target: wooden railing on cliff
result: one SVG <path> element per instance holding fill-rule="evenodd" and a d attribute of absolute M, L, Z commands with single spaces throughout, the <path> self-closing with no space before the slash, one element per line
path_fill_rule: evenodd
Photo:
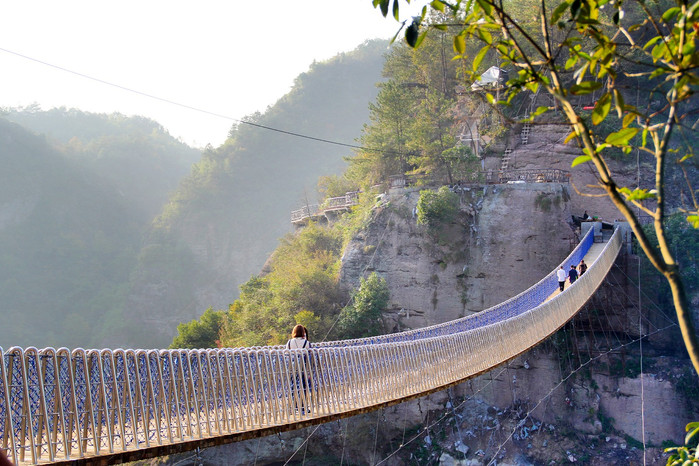
<path fill-rule="evenodd" d="M 564 170 L 556 169 L 527 169 L 523 170 L 491 170 L 475 172 L 468 177 L 459 180 L 450 186 L 470 186 L 488 184 L 521 183 L 540 183 L 553 182 L 564 183 L 569 182 L 570 173 Z M 316 219 L 324 216 L 328 213 L 343 210 L 347 210 L 358 203 L 358 192 L 348 192 L 343 196 L 328 198 L 321 204 L 310 204 L 291 212 L 291 222 L 298 225 L 309 219 Z M 445 181 L 426 175 L 395 175 L 389 177 L 390 188 L 396 188 L 443 183 Z"/>
<path fill-rule="evenodd" d="M 468 186 L 488 184 L 525 183 L 545 183 L 549 182 L 566 183 L 570 180 L 570 172 L 558 169 L 538 169 L 500 170 L 490 170 L 474 172 L 469 176 L 460 179 L 453 183 L 426 175 L 396 175 L 389 177 L 389 180 L 391 188 L 397 188 L 424 185 L 429 185 L 438 183 L 462 186 Z"/>
<path fill-rule="evenodd" d="M 326 199 L 322 204 L 316 204 L 308 205 L 300 209 L 291 212 L 291 223 L 300 223 L 306 220 L 324 216 L 328 213 L 343 210 L 347 210 L 353 206 L 358 204 L 358 192 L 348 192 L 343 196 L 335 197 Z"/>

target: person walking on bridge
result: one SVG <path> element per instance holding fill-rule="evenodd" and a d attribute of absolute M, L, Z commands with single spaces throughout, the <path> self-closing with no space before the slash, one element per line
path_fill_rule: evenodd
<path fill-rule="evenodd" d="M 560 291 L 562 292 L 564 291 L 564 287 L 567 276 L 566 272 L 565 271 L 561 265 L 560 267 L 557 271 L 557 277 L 559 285 Z"/>
<path fill-rule="evenodd" d="M 293 376 L 291 383 L 295 406 L 300 410 L 302 415 L 309 410 L 310 394 L 308 390 L 310 381 L 309 378 L 310 374 L 309 359 L 307 354 L 302 355 L 294 354 L 291 358 Z M 293 328 L 291 336 L 286 345 L 287 349 L 292 350 L 307 350 L 312 346 L 307 338 L 308 333 L 306 329 L 303 325 L 297 325 Z M 302 352 L 307 353 L 307 351 Z"/>
<path fill-rule="evenodd" d="M 587 265 L 583 259 L 578 266 L 579 276 L 581 276 L 585 273 L 587 269 Z"/>
<path fill-rule="evenodd" d="M 578 276 L 578 272 L 575 266 L 576 265 L 571 264 L 570 269 L 568 275 L 569 280 L 571 285 L 577 280 Z"/>

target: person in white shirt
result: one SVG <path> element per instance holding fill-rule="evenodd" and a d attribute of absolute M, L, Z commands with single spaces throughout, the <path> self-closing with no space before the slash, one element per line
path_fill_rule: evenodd
<path fill-rule="evenodd" d="M 307 338 L 307 331 L 303 325 L 297 325 L 292 329 L 291 339 L 286 343 L 287 349 L 299 349 L 310 348 L 310 343 Z"/>
<path fill-rule="evenodd" d="M 564 269 L 563 270 L 563 266 L 561 266 L 557 271 L 557 277 L 559 285 L 560 291 L 563 292 L 564 290 L 565 281 L 566 281 L 568 275 Z"/>
<path fill-rule="evenodd" d="M 295 403 L 298 410 L 299 406 L 302 414 L 308 411 L 307 407 L 310 401 L 310 393 L 308 393 L 310 373 L 308 354 L 299 355 L 296 351 L 291 360 L 293 371 L 296 375 L 292 377 L 292 388 L 294 392 Z M 305 327 L 301 325 L 297 325 L 293 328 L 291 336 L 286 345 L 287 349 L 294 350 L 309 349 L 311 346 L 307 338 L 307 331 Z"/>

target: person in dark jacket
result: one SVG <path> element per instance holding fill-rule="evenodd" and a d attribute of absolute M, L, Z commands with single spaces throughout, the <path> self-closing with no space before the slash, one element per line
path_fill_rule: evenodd
<path fill-rule="evenodd" d="M 585 273 L 587 269 L 587 265 L 583 259 L 578 266 L 579 276 L 581 276 Z"/>
<path fill-rule="evenodd" d="M 569 281 L 571 285 L 576 281 L 578 277 L 578 273 L 576 268 L 575 265 L 571 265 L 568 274 Z"/>

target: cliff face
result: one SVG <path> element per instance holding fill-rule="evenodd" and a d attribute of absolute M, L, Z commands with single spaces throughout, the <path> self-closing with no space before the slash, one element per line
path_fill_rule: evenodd
<path fill-rule="evenodd" d="M 377 208 L 372 223 L 348 245 L 342 261 L 342 281 L 349 286 L 357 286 L 361 275 L 375 271 L 385 278 L 391 293 L 391 305 L 385 316 L 388 332 L 421 327 L 454 319 L 485 309 L 512 297 L 535 283 L 554 268 L 569 251 L 575 233 L 567 221 L 571 216 L 569 186 L 555 183 L 501 185 L 470 189 L 460 192 L 460 211 L 458 219 L 435 237 L 428 234 L 425 228 L 417 225 L 413 212 L 419 197 L 419 189 L 398 189 L 388 194 Z"/>
<path fill-rule="evenodd" d="M 637 255 L 621 256 L 606 281 L 575 319 L 543 344 L 504 366 L 447 391 L 385 411 L 384 435 L 402 435 L 391 424 L 423 425 L 443 416 L 450 420 L 437 429 L 409 453 L 446 464 L 477 464 L 494 454 L 502 464 L 544 464 L 551 460 L 570 461 L 582 459 L 593 464 L 626 464 L 643 458 L 641 443 L 645 439 L 648 464 L 663 464 L 661 444 L 667 441 L 682 443 L 685 425 L 698 415 L 693 399 L 697 378 L 687 368 L 670 308 L 638 313 Z M 391 292 L 391 309 L 385 314 L 386 331 L 396 331 L 439 323 L 488 308 L 523 291 L 554 269 L 572 248 L 577 232 L 569 221 L 571 214 L 585 209 L 587 199 L 573 192 L 568 184 L 536 183 L 500 185 L 468 190 L 460 194 L 460 217 L 436 238 L 417 224 L 412 214 L 420 191 L 405 189 L 391 191 L 376 208 L 372 224 L 350 243 L 343 258 L 342 279 L 355 286 L 360 275 L 375 271 L 385 278 Z M 608 219 L 612 212 L 603 200 L 596 201 L 594 209 Z M 643 363 L 637 340 L 641 332 L 646 333 Z M 587 172 L 573 177 L 579 184 L 586 183 Z"/>

